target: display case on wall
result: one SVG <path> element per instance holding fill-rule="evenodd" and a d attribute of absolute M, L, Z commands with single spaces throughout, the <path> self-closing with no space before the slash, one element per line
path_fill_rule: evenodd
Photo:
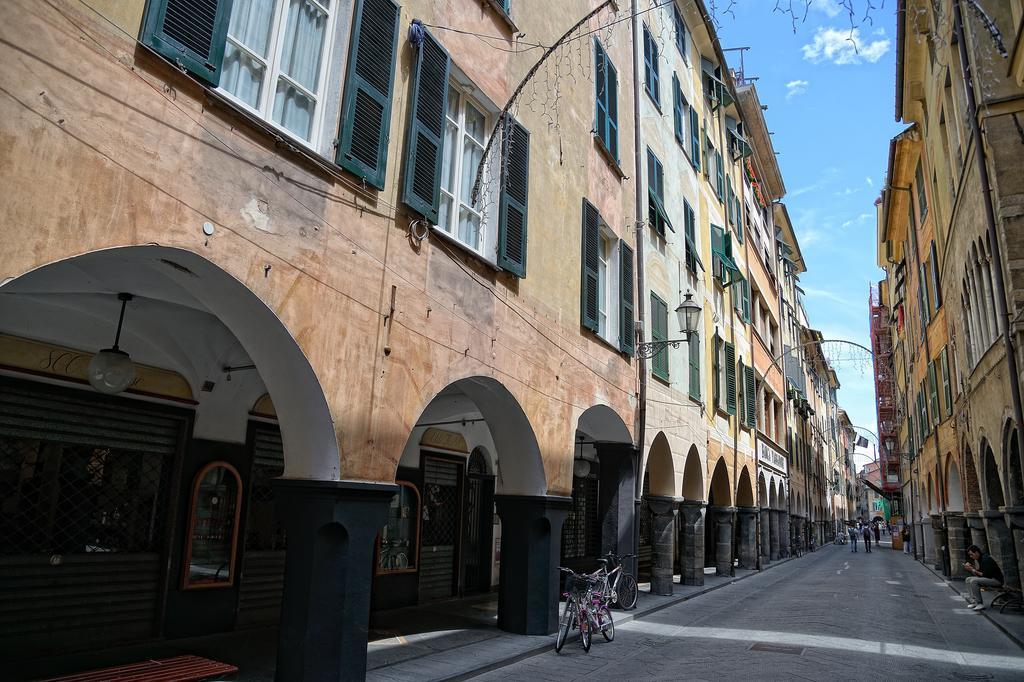
<path fill-rule="evenodd" d="M 394 495 L 389 506 L 387 523 L 381 530 L 378 539 L 376 570 L 377 575 L 412 572 L 418 569 L 417 563 L 419 540 L 419 513 L 420 499 L 418 489 L 410 483 L 403 481 L 398 481 L 399 490 Z"/>
<path fill-rule="evenodd" d="M 193 487 L 184 566 L 183 589 L 230 587 L 235 583 L 235 562 L 242 490 L 241 482 L 237 469 L 225 462 L 214 462 L 207 465 L 197 474 Z"/>

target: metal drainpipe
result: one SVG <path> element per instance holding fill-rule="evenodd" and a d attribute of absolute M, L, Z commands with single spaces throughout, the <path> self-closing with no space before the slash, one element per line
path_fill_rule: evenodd
<path fill-rule="evenodd" d="M 636 279 L 636 302 L 635 306 L 641 338 L 645 338 L 645 288 L 644 245 L 643 194 L 641 186 L 642 170 L 642 146 L 640 108 L 640 96 L 639 49 L 637 41 L 639 27 L 637 0 L 631 0 L 631 35 L 633 84 L 632 82 L 634 143 L 635 235 Z M 645 440 L 647 380 L 647 361 L 640 354 L 636 354 L 638 378 L 638 400 L 635 430 L 637 457 L 637 470 L 634 509 L 638 513 L 642 492 L 643 473 L 641 470 Z M 639 555 L 639 523 L 635 512 L 633 525 L 634 531 L 633 535 L 634 553 Z"/>
<path fill-rule="evenodd" d="M 960 61 L 964 76 L 968 110 L 977 161 L 986 217 L 988 238 L 992 248 L 992 257 L 994 261 L 994 280 L 996 304 L 1010 379 L 1010 390 L 1016 425 L 1015 431 L 1018 447 L 1018 454 L 1022 461 L 1018 463 L 1024 470 L 1024 410 L 1022 404 L 1020 377 L 1010 327 L 1000 249 L 987 165 L 983 135 L 978 117 L 973 72 L 967 51 L 962 12 L 961 0 L 956 0 L 954 4 L 954 26 L 958 39 Z M 1008 475 L 1003 475 L 1004 500 L 1012 504 Z M 1004 446 L 1002 455 L 1004 472 L 1008 471 L 1007 466 L 1008 449 Z"/>

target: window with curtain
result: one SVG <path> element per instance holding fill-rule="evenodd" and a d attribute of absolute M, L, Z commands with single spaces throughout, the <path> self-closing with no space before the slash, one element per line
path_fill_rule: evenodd
<path fill-rule="evenodd" d="M 471 200 L 472 189 L 490 128 L 490 122 L 485 110 L 453 81 L 449 83 L 444 145 L 440 189 L 439 227 L 473 250 L 480 252 L 490 251 L 493 240 L 488 231 L 490 221 L 485 219 L 478 205 L 474 206 Z"/>
<path fill-rule="evenodd" d="M 219 88 L 234 100 L 308 144 L 319 134 L 326 77 L 326 64 L 333 24 L 331 0 L 235 0 L 233 4 Z"/>
<path fill-rule="evenodd" d="M 602 233 L 600 237 L 598 268 L 598 329 L 597 333 L 603 337 L 607 337 L 608 327 L 609 293 L 610 289 L 609 276 L 613 269 L 609 267 L 611 256 L 611 241 Z"/>

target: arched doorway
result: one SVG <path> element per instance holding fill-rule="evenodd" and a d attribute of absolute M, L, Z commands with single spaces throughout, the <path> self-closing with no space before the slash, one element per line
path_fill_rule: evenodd
<path fill-rule="evenodd" d="M 651 497 L 666 498 L 675 498 L 675 478 L 673 462 L 670 446 L 664 432 L 659 432 L 652 442 L 645 464 L 639 513 L 638 571 L 637 578 L 642 582 L 650 580 L 652 573 L 652 562 L 654 547 L 654 520 L 651 507 Z"/>
<path fill-rule="evenodd" d="M 963 455 L 964 469 L 965 475 L 964 479 L 965 487 L 965 505 L 968 511 L 977 511 L 983 508 L 983 502 L 981 494 L 981 488 L 974 459 L 969 446 L 965 442 L 962 449 Z"/>
<path fill-rule="evenodd" d="M 682 492 L 684 499 L 679 508 L 679 514 L 677 518 L 677 564 L 683 585 L 704 585 L 705 557 L 714 550 L 706 545 L 706 535 L 707 513 L 705 501 L 704 468 L 696 445 L 691 445 L 687 453 L 683 469 Z"/>
<path fill-rule="evenodd" d="M 955 460 L 951 453 L 946 456 L 946 489 L 947 511 L 954 512 L 964 512 L 964 503 L 963 494 L 959 471 Z"/>
<path fill-rule="evenodd" d="M 996 510 L 1005 505 L 1002 485 L 993 450 L 987 441 L 983 441 L 981 446 L 985 499 L 987 510 Z"/>
<path fill-rule="evenodd" d="M 550 520 L 521 509 L 518 517 L 507 506 L 506 501 L 542 500 L 547 486 L 540 450 L 531 424 L 514 396 L 497 379 L 475 375 L 452 382 L 437 393 L 423 409 L 401 453 L 395 479 L 400 488 L 392 500 L 388 521 L 378 534 L 373 586 L 374 627 L 391 630 L 390 616 L 377 613 L 390 609 L 497 591 L 498 626 L 518 632 L 530 629 L 547 631 L 547 600 L 542 598 L 528 605 L 524 593 L 538 577 L 543 579 L 543 596 L 549 598 L 548 572 L 557 570 L 551 553 L 558 548 Z"/>
<path fill-rule="evenodd" d="M 1016 430 L 1012 421 L 1007 420 L 1004 428 L 1003 441 L 1003 451 L 1006 455 L 1006 466 L 1009 476 L 1008 482 L 1010 503 L 1011 506 L 1017 506 L 1024 505 L 1024 477 L 1022 473 L 1019 446 Z"/>
<path fill-rule="evenodd" d="M 276 493 L 269 481 L 284 474 L 297 480 L 339 480 L 341 460 L 331 412 L 316 374 L 288 329 L 256 294 L 210 261 L 188 250 L 140 245 L 96 251 L 40 267 L 0 286 L 0 411 L 13 417 L 0 426 L 0 468 L 4 473 L 0 535 L 11 539 L 0 557 L 0 581 L 16 580 L 18 571 L 30 570 L 55 606 L 19 620 L 26 626 L 4 637 L 11 658 L 102 647 L 166 637 L 183 637 L 278 621 L 282 606 L 285 535 L 274 511 Z M 119 395 L 102 395 L 89 384 L 89 367 L 95 353 L 111 346 L 120 325 L 118 348 L 129 355 L 135 377 Z M 99 609 L 93 595 L 107 593 Z M 114 584 L 109 576 L 132 576 Z"/>
<path fill-rule="evenodd" d="M 707 516 L 705 523 L 705 566 L 714 566 L 718 575 L 727 575 L 732 573 L 732 547 L 733 543 L 732 520 L 733 505 L 732 486 L 724 457 L 719 457 L 714 467 L 709 487 Z"/>

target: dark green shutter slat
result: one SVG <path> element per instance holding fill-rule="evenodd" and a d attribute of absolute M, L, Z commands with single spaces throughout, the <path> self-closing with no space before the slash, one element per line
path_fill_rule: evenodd
<path fill-rule="evenodd" d="M 679 80 L 677 74 L 673 73 L 673 114 L 674 132 L 676 139 L 680 144 L 684 144 L 684 129 L 682 99 L 682 95 Z"/>
<path fill-rule="evenodd" d="M 384 189 L 399 21 L 399 7 L 391 0 L 358 0 L 354 12 L 354 22 L 342 110 L 339 142 L 335 162 L 378 189 Z"/>
<path fill-rule="evenodd" d="M 700 375 L 700 365 L 699 334 L 695 332 L 690 335 L 688 342 L 689 382 L 689 395 L 696 400 L 700 400 L 701 396 Z"/>
<path fill-rule="evenodd" d="M 521 278 L 526 276 L 528 198 L 529 176 L 529 143 L 530 137 L 528 131 L 514 119 L 508 118 L 504 126 L 505 132 L 503 142 L 506 152 L 506 161 L 504 165 L 500 209 L 499 232 L 499 266 Z"/>
<path fill-rule="evenodd" d="M 700 133 L 698 112 L 695 105 L 690 108 L 691 143 L 691 147 L 690 151 L 691 161 L 695 169 L 699 171 L 701 168 Z"/>
<path fill-rule="evenodd" d="M 420 213 L 433 224 L 437 224 L 440 198 L 440 182 L 445 132 L 445 114 L 447 101 L 450 61 L 448 53 L 434 38 L 430 33 L 426 32 L 422 43 L 417 51 L 413 79 L 410 125 L 408 133 L 405 173 L 402 199 L 411 208 Z"/>
<path fill-rule="evenodd" d="M 600 230 L 599 225 L 599 212 L 590 202 L 584 199 L 582 214 L 582 259 L 581 322 L 582 326 L 594 332 L 598 332 L 599 326 L 598 316 L 599 312 L 599 303 L 598 299 L 599 285 Z"/>
<path fill-rule="evenodd" d="M 622 352 L 632 355 L 635 350 L 634 295 L 634 253 L 632 248 L 620 239 L 620 270 L 619 289 L 621 293 L 620 300 L 620 329 L 619 347 Z"/>
<path fill-rule="evenodd" d="M 721 406 L 721 391 L 720 370 L 721 372 L 719 351 L 722 343 L 721 339 L 716 333 L 713 338 L 712 370 L 713 380 L 713 401 L 716 408 Z"/>
<path fill-rule="evenodd" d="M 655 294 L 651 293 L 651 341 L 664 341 L 668 340 L 667 331 L 667 304 Z M 652 371 L 654 375 L 665 380 L 669 379 L 668 354 L 667 345 L 654 355 L 652 362 Z"/>
<path fill-rule="evenodd" d="M 951 379 L 948 359 L 949 351 L 948 347 L 945 347 L 942 352 L 941 359 L 943 379 L 943 387 L 945 402 L 945 412 L 947 417 L 952 416 L 953 403 L 952 394 L 952 383 Z"/>
<path fill-rule="evenodd" d="M 617 110 L 617 72 L 614 66 L 608 58 L 605 54 L 607 93 L 608 131 L 608 149 L 614 158 L 618 161 L 618 133 Z"/>
<path fill-rule="evenodd" d="M 596 128 L 599 138 L 607 144 L 607 132 L 608 120 L 606 71 L 605 66 L 607 58 L 599 43 L 595 39 L 595 89 L 596 111 Z"/>
<path fill-rule="evenodd" d="M 736 367 L 735 348 L 733 344 L 726 342 L 724 352 L 726 367 L 726 409 L 729 414 L 736 415 Z"/>
<path fill-rule="evenodd" d="M 214 86 L 219 84 L 228 27 L 231 14 L 232 0 L 151 0 L 147 5 L 142 31 L 141 42 L 202 80 Z"/>
<path fill-rule="evenodd" d="M 744 370 L 745 394 L 746 414 L 747 426 L 753 429 L 756 425 L 756 386 L 754 368 L 745 365 Z"/>

